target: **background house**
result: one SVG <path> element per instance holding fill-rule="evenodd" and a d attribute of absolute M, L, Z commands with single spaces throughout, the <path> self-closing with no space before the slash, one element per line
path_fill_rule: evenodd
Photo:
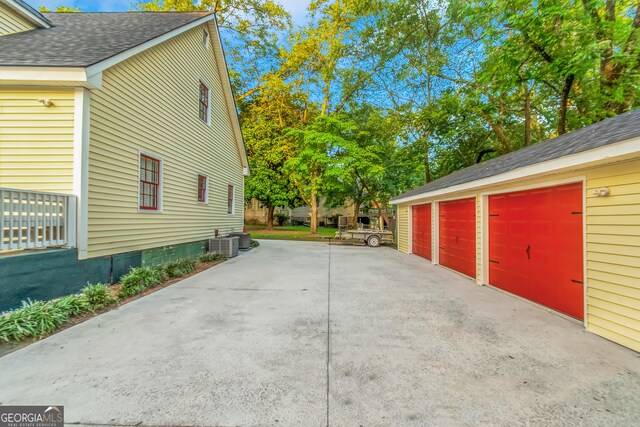
<path fill-rule="evenodd" d="M 207 238 L 243 229 L 243 180 L 249 169 L 214 14 L 208 13 L 40 13 L 21 2 L 0 0 L 0 179 L 1 228 L 0 267 L 0 310 L 8 308 L 26 297 L 41 299 L 74 291 L 89 282 L 118 280 L 131 266 L 162 263 L 175 258 L 195 256 L 206 249 Z"/>
<path fill-rule="evenodd" d="M 479 285 L 491 285 L 548 307 L 584 322 L 585 329 L 640 352 L 640 111 L 636 110 L 595 124 L 585 128 L 459 171 L 397 197 L 392 202 L 398 205 L 398 234 L 399 250 L 417 255 L 470 277 Z"/>

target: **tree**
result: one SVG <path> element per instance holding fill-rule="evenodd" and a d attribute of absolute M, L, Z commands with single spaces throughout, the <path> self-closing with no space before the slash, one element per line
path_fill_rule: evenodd
<path fill-rule="evenodd" d="M 267 228 L 272 228 L 273 224 L 274 210 L 276 206 L 292 206 L 298 204 L 299 198 L 297 190 L 284 168 L 286 163 L 291 158 L 292 149 L 286 136 L 287 129 L 300 127 L 304 105 L 304 95 L 292 93 L 290 87 L 279 78 L 270 75 L 267 86 L 251 99 L 240 103 L 241 112 L 240 117 L 243 124 L 243 132 L 252 174 L 245 180 L 245 196 L 248 200 L 255 198 L 267 207 Z"/>

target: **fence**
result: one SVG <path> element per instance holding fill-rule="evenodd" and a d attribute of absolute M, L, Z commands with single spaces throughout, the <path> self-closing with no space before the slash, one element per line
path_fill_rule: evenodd
<path fill-rule="evenodd" d="M 52 247 L 53 246 L 75 246 L 76 197 L 72 195 L 28 191 L 4 188 L 0 188 L 0 251 L 9 250 Z"/>

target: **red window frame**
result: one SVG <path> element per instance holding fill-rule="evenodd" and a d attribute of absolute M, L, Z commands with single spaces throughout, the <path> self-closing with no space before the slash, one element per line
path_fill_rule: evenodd
<path fill-rule="evenodd" d="M 208 177 L 203 175 L 198 175 L 198 202 L 201 203 L 206 203 L 207 201 L 208 181 Z"/>
<path fill-rule="evenodd" d="M 227 213 L 229 214 L 233 214 L 234 194 L 234 186 L 230 184 L 228 186 L 228 208 Z"/>
<path fill-rule="evenodd" d="M 144 210 L 159 211 L 160 191 L 161 163 L 159 159 L 144 154 L 140 154 L 139 179 L 139 209 Z"/>
<path fill-rule="evenodd" d="M 199 99 L 199 117 L 206 123 L 208 123 L 209 95 L 209 88 L 200 80 Z"/>

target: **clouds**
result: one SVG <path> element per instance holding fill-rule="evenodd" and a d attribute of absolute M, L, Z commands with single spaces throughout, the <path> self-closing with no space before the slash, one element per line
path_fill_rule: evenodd
<path fill-rule="evenodd" d="M 311 0 L 279 0 L 282 5 L 292 16 L 293 21 L 295 25 L 303 25 L 306 21 L 306 10 Z"/>

